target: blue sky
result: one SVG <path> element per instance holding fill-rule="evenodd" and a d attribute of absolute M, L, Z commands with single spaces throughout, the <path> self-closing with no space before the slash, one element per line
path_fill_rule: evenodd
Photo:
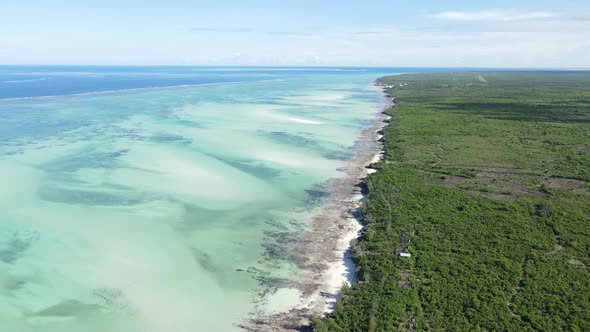
<path fill-rule="evenodd" d="M 201 1 L 195 0 L 139 1 L 135 0 L 1 0 L 0 8 L 0 64 L 139 64 L 202 65 L 329 65 L 531 67 L 590 67 L 590 1 L 476 1 L 314 0 L 283 1 L 257 0 L 244 1 L 230 0 Z"/>

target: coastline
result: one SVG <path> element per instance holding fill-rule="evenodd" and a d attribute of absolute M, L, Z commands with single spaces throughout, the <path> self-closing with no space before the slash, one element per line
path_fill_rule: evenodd
<path fill-rule="evenodd" d="M 240 327 L 250 331 L 303 331 L 309 328 L 310 318 L 314 315 L 322 315 L 333 312 L 337 300 L 344 285 L 356 283 L 355 265 L 350 254 L 352 243 L 360 237 L 364 228 L 361 206 L 367 195 L 363 192 L 362 183 L 366 176 L 375 172 L 370 165 L 381 160 L 385 154 L 382 131 L 392 117 L 385 112 L 395 105 L 385 92 L 383 87 L 377 85 L 375 80 L 372 85 L 378 90 L 383 100 L 382 106 L 377 110 L 368 127 L 362 130 L 354 145 L 355 155 L 342 170 L 343 176 L 328 181 L 324 188 L 332 195 L 324 208 L 312 218 L 310 229 L 297 236 L 286 244 L 285 250 L 290 260 L 294 261 L 301 271 L 292 285 L 302 294 L 299 303 L 287 312 L 269 315 L 257 314 Z"/>

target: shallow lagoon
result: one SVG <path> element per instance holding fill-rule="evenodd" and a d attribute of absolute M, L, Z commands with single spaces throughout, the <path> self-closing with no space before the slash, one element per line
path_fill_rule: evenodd
<path fill-rule="evenodd" d="M 228 83 L 169 87 L 0 101 L 0 289 L 0 325 L 8 331 L 229 331 L 255 310 L 275 310 L 297 304 L 297 292 L 284 289 L 268 303 L 260 299 L 260 279 L 292 275 L 293 265 L 277 257 L 265 256 L 264 247 L 277 229 L 296 231 L 320 207 L 323 200 L 317 191 L 325 181 L 340 175 L 338 170 L 353 155 L 352 147 L 358 135 L 382 105 L 381 93 L 370 84 L 379 74 L 350 71 L 318 74 L 260 75 L 259 79 Z"/>

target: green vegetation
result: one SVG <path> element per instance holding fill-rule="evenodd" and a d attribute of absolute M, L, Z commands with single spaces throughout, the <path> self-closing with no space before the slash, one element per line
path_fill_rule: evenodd
<path fill-rule="evenodd" d="M 369 195 L 363 208 L 367 225 L 363 236 L 353 251 L 360 283 L 344 290 L 335 312 L 324 319 L 314 319 L 314 329 L 320 331 L 590 331 L 590 133 L 590 74 L 580 73 L 495 73 L 425 74 L 393 76 L 380 79 L 381 84 L 395 86 L 385 91 L 397 99 L 398 106 L 387 111 L 394 117 L 385 130 L 386 160 L 373 165 L 380 170 L 365 180 Z M 409 251 L 411 258 L 400 257 L 398 253 Z"/>

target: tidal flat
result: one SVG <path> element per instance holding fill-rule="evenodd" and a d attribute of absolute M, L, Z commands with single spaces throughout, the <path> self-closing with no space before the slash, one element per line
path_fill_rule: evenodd
<path fill-rule="evenodd" d="M 296 234 L 308 230 L 312 219 L 331 197 L 325 183 L 344 175 L 343 169 L 355 154 L 355 143 L 382 106 L 382 95 L 371 84 L 378 74 L 371 72 L 319 72 L 287 74 L 256 73 L 256 78 L 229 82 L 107 91 L 85 91 L 79 94 L 0 99 L 0 325 L 12 331 L 192 331 L 195 325 L 203 330 L 232 331 L 254 314 L 278 312 L 299 304 L 301 293 L 291 282 L 300 267 L 285 252 L 272 250 L 281 234 Z"/>

